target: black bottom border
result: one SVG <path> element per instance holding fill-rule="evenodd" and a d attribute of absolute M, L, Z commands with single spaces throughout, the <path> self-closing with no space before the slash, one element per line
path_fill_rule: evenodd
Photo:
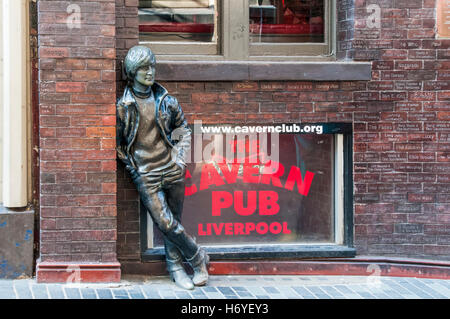
<path fill-rule="evenodd" d="M 237 300 L 225 299 L 163 299 L 157 300 L 150 300 L 0 300 L 1 306 L 11 307 L 16 314 L 24 310 L 37 314 L 42 310 L 42 314 L 48 314 L 49 310 L 60 318 L 65 313 L 73 316 L 90 314 L 90 316 L 96 312 L 104 318 L 111 316 L 118 319 L 123 314 L 161 318 L 188 318 L 192 319 L 199 318 L 275 318 L 280 319 L 280 315 L 288 314 L 293 317 L 317 317 L 321 315 L 335 315 L 340 311 L 347 316 L 352 314 L 358 317 L 365 317 L 369 314 L 385 316 L 387 311 L 391 314 L 394 309 L 400 310 L 403 316 L 412 315 L 423 309 L 432 306 L 434 312 L 441 306 L 443 310 L 448 309 L 448 300 L 377 300 L 347 299 L 343 300 L 281 299 L 241 299 Z M 353 307 L 364 307 L 362 312 Z M 210 309 L 214 309 L 212 315 Z"/>

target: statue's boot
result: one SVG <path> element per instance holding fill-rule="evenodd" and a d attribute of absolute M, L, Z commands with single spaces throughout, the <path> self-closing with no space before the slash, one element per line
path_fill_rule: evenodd
<path fill-rule="evenodd" d="M 208 280 L 208 271 L 207 266 L 209 263 L 209 257 L 206 253 L 201 247 L 198 251 L 191 259 L 187 259 L 194 271 L 194 276 L 192 280 L 193 284 L 196 286 L 201 286 L 206 285 L 206 284 Z"/>
<path fill-rule="evenodd" d="M 166 260 L 167 266 L 171 280 L 179 287 L 185 289 L 190 290 L 194 289 L 194 285 L 191 279 L 186 273 L 181 263 L 181 260 Z"/>
<path fill-rule="evenodd" d="M 163 225 L 164 227 L 159 227 L 170 242 L 174 244 L 184 256 L 186 260 L 190 263 L 194 271 L 194 276 L 192 280 L 193 284 L 197 286 L 202 286 L 206 284 L 208 280 L 207 264 L 209 263 L 209 257 L 203 249 L 197 245 L 194 238 L 187 233 L 182 225 L 177 220 L 173 219 L 168 223 Z"/>

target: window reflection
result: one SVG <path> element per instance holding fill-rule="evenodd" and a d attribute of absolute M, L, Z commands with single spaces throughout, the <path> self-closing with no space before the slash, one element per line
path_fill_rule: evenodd
<path fill-rule="evenodd" d="M 217 34 L 217 23 L 216 4 L 217 0 L 183 0 L 175 1 L 171 0 L 145 1 L 140 0 L 139 3 L 139 19 L 140 41 L 163 42 L 216 42 Z"/>
<path fill-rule="evenodd" d="M 300 43 L 311 42 L 320 43 L 324 42 L 324 0 L 250 0 L 249 5 L 250 42 L 256 43 L 260 42 L 277 43 Z"/>

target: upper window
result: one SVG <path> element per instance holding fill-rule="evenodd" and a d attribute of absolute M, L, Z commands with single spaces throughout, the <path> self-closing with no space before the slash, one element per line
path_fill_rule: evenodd
<path fill-rule="evenodd" d="M 140 42 L 151 44 L 152 50 L 157 54 L 218 54 L 218 13 L 217 0 L 165 0 L 151 1 L 141 0 L 139 3 L 139 22 Z"/>
<path fill-rule="evenodd" d="M 177 0 L 140 0 L 139 5 L 139 18 L 140 42 L 151 46 L 152 50 L 158 55 L 185 56 L 201 55 L 230 60 L 265 59 L 263 57 L 310 56 L 328 56 L 332 53 L 333 31 L 333 0 Z"/>

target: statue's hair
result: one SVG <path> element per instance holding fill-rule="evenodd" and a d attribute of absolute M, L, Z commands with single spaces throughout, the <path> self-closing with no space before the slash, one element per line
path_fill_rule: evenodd
<path fill-rule="evenodd" d="M 126 57 L 124 61 L 124 67 L 125 71 L 128 81 L 133 81 L 135 77 L 137 71 L 140 67 L 152 64 L 154 64 L 156 60 L 154 55 L 152 51 L 148 47 L 144 46 L 133 46 L 128 52 Z"/>

